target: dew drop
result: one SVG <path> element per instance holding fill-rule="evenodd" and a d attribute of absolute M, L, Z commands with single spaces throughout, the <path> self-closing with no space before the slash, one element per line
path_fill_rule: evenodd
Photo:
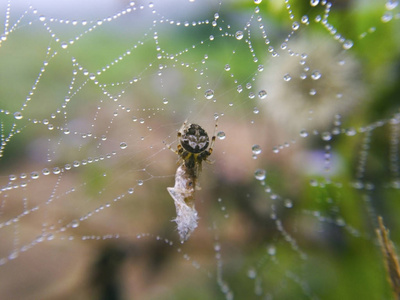
<path fill-rule="evenodd" d="M 133 194 L 134 192 L 134 188 L 129 188 L 128 191 L 129 194 Z"/>
<path fill-rule="evenodd" d="M 256 107 L 254 107 L 253 112 L 255 114 L 259 114 L 259 109 Z"/>
<path fill-rule="evenodd" d="M 261 99 L 265 99 L 267 96 L 267 92 L 264 90 L 260 90 L 258 94 L 258 97 Z"/>
<path fill-rule="evenodd" d="M 72 228 L 76 228 L 79 227 L 79 221 L 77 220 L 73 220 L 70 224 L 70 225 Z"/>
<path fill-rule="evenodd" d="M 241 40 L 242 39 L 244 35 L 243 36 L 243 31 L 238 31 L 235 33 L 235 37 L 237 40 Z"/>
<path fill-rule="evenodd" d="M 396 7 L 397 7 L 398 4 L 398 0 L 388 0 L 385 5 L 386 9 L 388 10 L 392 10 Z"/>
<path fill-rule="evenodd" d="M 205 98 L 208 99 L 212 99 L 214 95 L 214 91 L 211 89 L 207 89 L 205 92 Z"/>
<path fill-rule="evenodd" d="M 314 89 L 310 89 L 309 94 L 309 95 L 313 96 L 316 95 L 317 91 Z"/>
<path fill-rule="evenodd" d="M 308 132 L 305 130 L 301 130 L 300 133 L 300 137 L 303 137 L 304 138 L 308 136 Z"/>
<path fill-rule="evenodd" d="M 254 0 L 254 3 L 258 5 L 259 4 L 263 1 L 261 0 Z"/>
<path fill-rule="evenodd" d="M 319 4 L 319 0 L 310 0 L 310 5 L 313 6 L 313 7 L 318 5 Z"/>
<path fill-rule="evenodd" d="M 300 25 L 296 20 L 294 23 L 293 21 L 292 28 L 292 29 L 296 31 L 297 30 L 299 30 L 297 29 L 301 26 Z"/>
<path fill-rule="evenodd" d="M 345 132 L 347 136 L 353 136 L 357 134 L 357 132 L 355 128 L 352 127 L 347 129 L 346 130 Z"/>
<path fill-rule="evenodd" d="M 252 146 L 252 150 L 253 154 L 257 155 L 261 153 L 262 151 L 261 147 L 257 144 L 256 144 Z"/>
<path fill-rule="evenodd" d="M 309 20 L 307 15 L 303 15 L 301 19 L 302 24 L 303 23 L 307 23 L 308 21 Z"/>
<path fill-rule="evenodd" d="M 257 69 L 260 73 L 261 72 L 264 70 L 264 66 L 262 65 L 258 65 Z"/>
<path fill-rule="evenodd" d="M 237 86 L 237 90 L 240 94 L 243 90 L 243 89 L 242 85 L 239 85 Z"/>
<path fill-rule="evenodd" d="M 61 48 L 64 49 L 65 49 L 69 46 L 68 45 L 66 42 L 62 42 L 61 44 Z"/>
<path fill-rule="evenodd" d="M 291 78 L 290 73 L 289 75 L 288 73 L 284 75 L 283 79 L 287 82 L 291 80 Z"/>
<path fill-rule="evenodd" d="M 254 173 L 254 175 L 256 179 L 261 181 L 265 179 L 266 177 L 266 171 L 263 169 L 257 169 Z"/>
<path fill-rule="evenodd" d="M 321 136 L 322 138 L 322 140 L 326 141 L 330 141 L 332 138 L 332 136 L 330 132 L 323 132 Z"/>
<path fill-rule="evenodd" d="M 19 254 L 18 251 L 13 251 L 8 257 L 9 260 L 12 260 L 18 257 Z"/>
<path fill-rule="evenodd" d="M 387 12 L 381 17 L 381 21 L 384 23 L 386 23 L 392 20 L 393 16 L 391 12 Z"/>
<path fill-rule="evenodd" d="M 347 50 L 351 48 L 352 48 L 353 44 L 353 41 L 351 40 L 346 40 L 345 42 L 344 40 L 343 47 L 346 51 Z"/>
<path fill-rule="evenodd" d="M 272 256 L 274 256 L 276 254 L 276 250 L 275 246 L 269 246 L 267 250 L 268 254 Z"/>
<path fill-rule="evenodd" d="M 123 150 L 127 148 L 127 144 L 125 142 L 121 142 L 120 144 L 120 148 Z"/>
<path fill-rule="evenodd" d="M 220 130 L 217 134 L 218 139 L 223 140 L 227 137 L 226 136 L 225 132 L 221 131 Z"/>
<path fill-rule="evenodd" d="M 224 68 L 226 70 L 224 71 L 229 71 L 231 68 L 229 64 L 226 64 Z"/>
<path fill-rule="evenodd" d="M 38 179 L 39 177 L 39 173 L 35 171 L 33 172 L 31 172 L 31 179 Z"/>
<path fill-rule="evenodd" d="M 255 270 L 253 269 L 249 269 L 247 273 L 248 277 L 252 279 L 256 278 L 257 274 Z"/>
<path fill-rule="evenodd" d="M 314 70 L 311 75 L 311 78 L 314 80 L 316 80 L 320 79 L 322 75 L 318 70 Z"/>
<path fill-rule="evenodd" d="M 139 186 L 142 186 L 144 182 L 142 181 L 144 180 L 138 180 L 137 183 Z"/>
<path fill-rule="evenodd" d="M 23 117 L 22 113 L 20 112 L 15 112 L 14 114 L 14 118 L 18 120 L 22 119 Z"/>
<path fill-rule="evenodd" d="M 287 209 L 288 208 L 292 208 L 293 206 L 293 202 L 291 200 L 287 199 L 284 201 L 284 204 Z"/>

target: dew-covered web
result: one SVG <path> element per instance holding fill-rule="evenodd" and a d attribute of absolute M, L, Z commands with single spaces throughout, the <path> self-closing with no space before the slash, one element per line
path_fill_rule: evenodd
<path fill-rule="evenodd" d="M 383 216 L 395 245 L 399 240 L 400 152 L 399 71 L 400 44 L 398 0 L 355 1 L 222 1 L 84 1 L 4 1 L 0 2 L 1 29 L 0 62 L 0 299 L 358 299 L 390 299 L 391 294 L 375 232 L 378 215 Z M 178 156 L 166 147 L 177 148 L 177 132 L 185 121 L 199 125 L 216 138 L 210 164 L 204 162 L 194 197 L 199 220 L 188 240 L 182 243 L 176 230 L 176 207 L 166 187 L 174 187 Z"/>

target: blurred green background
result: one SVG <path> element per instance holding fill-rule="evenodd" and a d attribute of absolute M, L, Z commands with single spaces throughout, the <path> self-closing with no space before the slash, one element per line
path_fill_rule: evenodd
<path fill-rule="evenodd" d="M 393 299 L 376 233 L 378 216 L 382 215 L 395 246 L 400 238 L 399 201 L 400 73 L 399 8 L 396 1 L 333 1 L 332 5 L 321 3 L 314 7 L 309 2 L 263 1 L 193 2 L 196 8 L 185 14 L 190 1 L 183 1 L 180 13 L 159 4 L 115 2 L 115 12 L 107 12 L 105 16 L 126 12 L 100 25 L 104 12 L 89 16 L 89 25 L 66 25 L 67 15 L 51 20 L 51 14 L 43 19 L 32 9 L 17 23 L 23 12 L 11 10 L 9 32 L 0 47 L 0 111 L 2 154 L 0 161 L 1 198 L 0 207 L 0 299 L 389 299 Z M 176 148 L 176 131 L 186 119 L 201 124 L 212 136 L 215 112 L 219 114 L 218 130 L 225 133 L 226 139 L 216 139 L 212 165 L 206 164 L 199 180 L 202 189 L 196 192 L 196 204 L 200 219 L 199 226 L 187 242 L 180 245 L 174 222 L 175 208 L 165 188 L 173 185 L 177 156 L 164 147 L 163 140 Z M 314 21 L 329 8 L 328 25 Z M 265 169 L 267 176 L 263 181 L 253 177 L 256 169 Z M 214 99 L 205 99 L 204 92 L 208 89 L 214 90 Z M 344 49 L 342 39 L 354 41 L 351 49 Z M 310 76 L 315 69 L 322 73 L 321 79 L 315 80 Z M 268 92 L 266 100 L 257 95 L 262 89 Z M 6 23 L 6 7 L 2 5 L 2 22 Z M 237 31 L 244 31 L 243 39 L 234 38 Z M 260 145 L 261 153 L 252 152 L 253 145 Z M 23 119 L 15 119 L 14 112 L 22 112 Z M 285 83 L 284 74 L 290 74 L 292 79 Z M 34 180 L 31 172 L 39 172 L 39 178 Z M 296 21 L 301 25 L 297 30 L 292 29 Z M 138 8 L 133 13 L 127 7 Z"/>

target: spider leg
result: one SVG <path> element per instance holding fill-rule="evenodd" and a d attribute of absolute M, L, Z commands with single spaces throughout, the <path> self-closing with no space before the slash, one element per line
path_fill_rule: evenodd
<path fill-rule="evenodd" d="M 181 147 L 180 143 L 177 147 L 179 148 L 177 150 L 173 149 L 170 144 L 166 144 L 166 143 L 164 140 L 163 142 L 166 146 L 166 147 L 176 154 L 180 155 L 179 154 L 179 150 Z"/>
<path fill-rule="evenodd" d="M 214 145 L 216 138 L 216 134 L 218 126 L 218 119 L 217 117 L 215 124 L 214 131 L 213 135 L 211 139 L 210 146 L 208 150 L 208 154 L 207 156 L 211 155 L 211 154 L 213 150 Z"/>
<path fill-rule="evenodd" d="M 177 139 L 178 143 L 177 148 L 176 150 L 171 147 L 171 144 L 166 144 L 164 140 L 163 142 L 167 147 L 169 149 L 176 154 L 180 155 L 182 151 L 182 147 L 180 143 L 180 140 L 182 136 L 182 132 L 181 132 L 185 127 L 187 123 L 187 119 L 177 133 Z"/>

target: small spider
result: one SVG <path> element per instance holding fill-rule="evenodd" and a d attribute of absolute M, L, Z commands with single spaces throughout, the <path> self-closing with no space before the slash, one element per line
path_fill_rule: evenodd
<path fill-rule="evenodd" d="M 187 171 L 196 179 L 200 172 L 201 172 L 202 162 L 205 161 L 209 163 L 214 163 L 207 158 L 212 154 L 213 148 L 216 138 L 215 132 L 216 132 L 218 125 L 216 120 L 214 134 L 211 139 L 211 143 L 210 143 L 208 134 L 200 125 L 196 124 L 187 124 L 186 120 L 181 127 L 177 134 L 178 145 L 177 146 L 177 150 L 172 149 L 170 145 L 167 145 L 167 147 L 180 156 L 180 161 L 183 161 Z"/>
<path fill-rule="evenodd" d="M 176 150 L 172 149 L 170 145 L 166 145 L 170 150 L 179 155 L 179 166 L 176 171 L 174 187 L 168 187 L 167 189 L 174 201 L 176 209 L 177 216 L 173 221 L 177 223 L 177 228 L 182 242 L 186 241 L 197 226 L 198 216 L 194 203 L 195 199 L 194 197 L 195 191 L 201 188 L 196 184 L 198 176 L 201 170 L 202 162 L 213 163 L 208 158 L 211 154 L 213 150 L 213 146 L 216 138 L 215 134 L 217 127 L 217 121 L 215 124 L 215 131 L 210 143 L 207 132 L 200 126 L 196 124 L 189 124 L 185 121 L 177 134 L 178 145 Z"/>

